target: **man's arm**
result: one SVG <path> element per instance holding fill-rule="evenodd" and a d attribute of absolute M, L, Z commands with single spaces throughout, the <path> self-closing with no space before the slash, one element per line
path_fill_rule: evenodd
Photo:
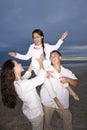
<path fill-rule="evenodd" d="M 73 86 L 76 87 L 80 86 L 79 85 L 79 83 L 78 79 L 73 79 L 66 77 L 61 77 L 60 80 L 61 78 L 60 82 L 64 84 L 64 83 L 68 83 Z"/>

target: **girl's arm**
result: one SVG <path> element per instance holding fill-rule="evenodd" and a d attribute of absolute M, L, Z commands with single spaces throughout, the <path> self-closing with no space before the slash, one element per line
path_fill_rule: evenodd
<path fill-rule="evenodd" d="M 61 37 L 55 45 L 49 45 L 50 51 L 51 53 L 51 51 L 59 49 L 63 42 L 66 37 L 67 37 L 68 33 L 69 32 L 64 32 Z"/>
<path fill-rule="evenodd" d="M 9 55 L 16 58 L 23 60 L 29 60 L 32 56 L 32 46 L 30 46 L 27 53 L 25 55 L 19 54 L 21 53 L 9 52 L 8 55 Z"/>

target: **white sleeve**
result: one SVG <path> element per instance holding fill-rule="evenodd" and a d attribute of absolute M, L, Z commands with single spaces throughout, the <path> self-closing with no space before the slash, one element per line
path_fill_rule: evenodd
<path fill-rule="evenodd" d="M 39 76 L 35 76 L 37 77 L 31 79 L 31 83 L 32 82 L 34 87 L 36 87 L 44 83 L 46 78 L 46 71 L 42 69 L 41 69 L 38 75 Z"/>
<path fill-rule="evenodd" d="M 27 71 L 26 71 L 24 75 L 23 74 L 22 79 L 26 79 L 30 78 L 31 74 L 31 72 Z"/>
<path fill-rule="evenodd" d="M 25 55 L 19 54 L 21 53 L 16 53 L 15 59 L 16 58 L 23 60 L 29 60 L 32 56 L 32 46 L 30 46 L 26 54 Z"/>
<path fill-rule="evenodd" d="M 59 49 L 63 42 L 60 38 L 55 45 L 49 45 L 50 52 L 54 50 L 55 50 Z"/>
<path fill-rule="evenodd" d="M 44 81 L 44 85 L 48 92 L 51 98 L 52 98 L 56 97 L 56 93 L 55 93 L 50 80 L 46 78 L 45 83 Z"/>

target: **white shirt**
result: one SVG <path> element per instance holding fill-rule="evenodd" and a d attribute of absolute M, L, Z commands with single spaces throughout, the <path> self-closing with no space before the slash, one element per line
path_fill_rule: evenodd
<path fill-rule="evenodd" d="M 60 80 L 59 82 L 57 78 L 50 78 L 50 80 L 52 84 L 52 85 L 57 97 L 64 107 L 65 108 L 69 108 L 69 94 L 68 90 L 64 87 L 62 85 L 60 82 Z M 41 102 L 45 105 L 50 107 L 57 108 L 57 106 L 53 99 L 51 98 L 44 85 L 43 85 L 40 92 Z M 61 72 L 60 72 L 62 76 L 68 77 L 73 79 L 77 79 L 75 75 L 68 69 L 67 69 L 62 66 L 61 67 Z M 54 73 L 57 73 L 57 70 L 55 69 L 53 69 Z M 52 68 L 51 69 L 52 71 Z"/>
<path fill-rule="evenodd" d="M 40 98 L 36 90 L 36 88 L 39 84 L 40 85 L 45 81 L 46 73 L 44 70 L 40 70 L 40 72 L 38 76 L 34 78 L 28 80 L 28 79 L 21 80 L 15 81 L 14 80 L 15 89 L 19 97 L 23 102 L 23 112 L 28 119 L 32 119 L 40 115 L 44 116 L 43 115 L 43 111 L 41 103 Z"/>
<path fill-rule="evenodd" d="M 25 54 L 27 55 L 21 55 L 23 54 L 16 53 L 16 56 L 15 57 L 19 59 L 26 60 L 30 60 L 28 59 L 32 58 L 32 63 L 33 69 L 35 72 L 37 76 L 39 69 L 39 65 L 36 59 L 40 57 L 40 56 L 43 52 L 43 48 L 42 47 L 39 49 L 35 49 L 35 43 L 34 43 L 31 45 L 30 46 L 27 53 Z M 46 43 L 44 44 L 45 46 L 44 50 L 45 48 L 46 58 L 47 62 L 45 62 L 45 66 L 48 66 L 50 63 L 49 56 L 50 58 L 50 52 L 54 50 L 57 50 L 62 44 L 63 42 L 60 38 L 57 43 L 54 45 L 50 45 Z"/>

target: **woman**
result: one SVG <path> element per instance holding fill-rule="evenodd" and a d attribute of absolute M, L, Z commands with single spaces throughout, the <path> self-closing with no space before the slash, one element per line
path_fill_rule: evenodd
<path fill-rule="evenodd" d="M 38 76 L 34 78 L 30 79 L 22 79 L 21 74 L 24 70 L 21 64 L 20 64 L 14 60 L 9 60 L 4 63 L 2 67 L 1 74 L 1 90 L 2 100 L 5 106 L 6 106 L 10 108 L 14 108 L 16 106 L 17 94 L 19 97 L 23 102 L 23 111 L 24 115 L 28 118 L 32 125 L 32 130 L 42 130 L 43 128 L 43 111 L 39 96 L 38 95 L 36 90 L 36 86 L 40 85 L 44 82 L 47 75 L 45 71 L 43 69 L 42 59 L 40 57 L 38 60 L 40 66 L 40 70 Z M 29 75 L 30 77 L 31 68 L 31 66 L 30 65 L 29 72 L 30 70 Z"/>

